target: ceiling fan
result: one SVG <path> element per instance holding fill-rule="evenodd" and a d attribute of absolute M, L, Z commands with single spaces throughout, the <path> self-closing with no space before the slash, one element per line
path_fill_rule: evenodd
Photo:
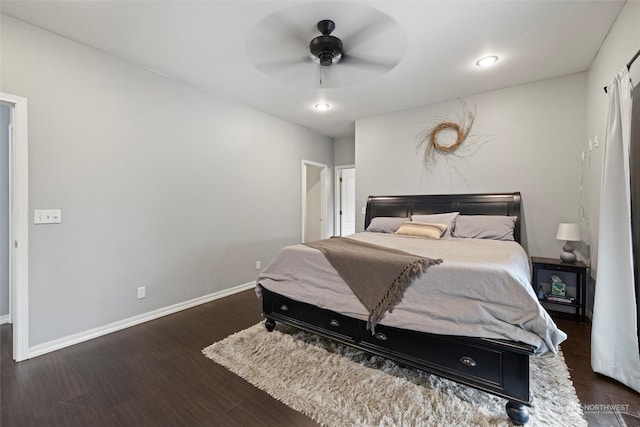
<path fill-rule="evenodd" d="M 343 43 L 339 38 L 330 35 L 335 28 L 335 23 L 330 20 L 322 20 L 318 22 L 317 27 L 322 35 L 318 36 L 311 40 L 309 45 L 311 54 L 314 59 L 317 58 L 318 63 L 322 66 L 329 66 L 340 61 L 343 51 Z"/>
<path fill-rule="evenodd" d="M 337 19 L 323 19 L 316 21 L 315 28 L 300 23 L 308 22 L 313 15 L 327 15 L 326 11 L 289 10 L 271 15 L 257 25 L 249 36 L 247 53 L 255 67 L 264 74 L 283 81 L 288 84 L 316 87 L 332 88 L 357 84 L 387 73 L 399 63 L 406 47 L 406 36 L 397 23 L 387 15 L 377 10 L 359 5 L 357 11 L 353 5 L 347 5 L 352 9 L 344 10 L 335 7 L 330 11 Z M 337 21 L 340 25 L 340 38 L 335 33 Z"/>

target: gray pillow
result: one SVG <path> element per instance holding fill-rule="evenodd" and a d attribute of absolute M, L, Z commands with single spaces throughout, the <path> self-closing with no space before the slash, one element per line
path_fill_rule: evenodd
<path fill-rule="evenodd" d="M 411 219 L 416 222 L 429 223 L 439 223 L 446 224 L 447 228 L 445 232 L 442 237 L 445 238 L 452 237 L 453 224 L 455 220 L 458 216 L 460 212 L 448 212 L 450 213 L 445 213 L 417 215 L 412 215 Z"/>
<path fill-rule="evenodd" d="M 517 217 L 513 216 L 474 215 L 459 215 L 456 219 L 455 226 L 453 232 L 453 237 L 486 239 L 514 241 L 514 230 Z"/>
<path fill-rule="evenodd" d="M 365 231 L 384 233 L 395 233 L 400 227 L 403 223 L 411 220 L 407 217 L 374 217 Z"/>

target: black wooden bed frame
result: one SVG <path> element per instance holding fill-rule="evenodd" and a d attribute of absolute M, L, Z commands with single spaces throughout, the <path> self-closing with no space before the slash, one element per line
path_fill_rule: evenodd
<path fill-rule="evenodd" d="M 534 354 L 534 346 L 518 342 L 496 339 L 440 335 L 377 325 L 375 336 L 366 330 L 366 322 L 309 304 L 290 299 L 262 288 L 263 314 L 267 330 L 272 331 L 278 321 L 388 359 L 458 382 L 507 399 L 506 410 L 508 416 L 514 425 L 523 425 L 529 420 L 529 412 L 527 407 L 531 405 L 529 390 L 529 357 Z M 428 214 L 450 212 L 459 212 L 463 215 L 505 215 L 518 217 L 514 232 L 514 239 L 520 243 L 521 196 L 519 192 L 514 193 L 392 196 L 372 196 L 368 198 L 365 220 L 365 229 L 374 217 L 409 217 L 415 214 Z"/>

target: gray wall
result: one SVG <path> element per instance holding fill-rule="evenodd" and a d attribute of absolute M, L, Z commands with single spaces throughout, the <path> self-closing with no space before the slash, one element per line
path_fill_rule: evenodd
<path fill-rule="evenodd" d="M 355 165 L 355 136 L 350 136 L 346 137 L 338 138 L 334 140 L 334 163 L 336 166 Z"/>
<path fill-rule="evenodd" d="M 8 127 L 10 123 L 10 107 L 0 103 L 0 316 L 9 314 L 9 138 Z"/>
<path fill-rule="evenodd" d="M 0 90 L 29 98 L 29 209 L 62 209 L 62 225 L 30 225 L 30 308 L 30 346 L 35 345 L 253 281 L 257 276 L 256 259 L 266 266 L 283 245 L 301 241 L 301 158 L 333 166 L 333 140 L 309 130 L 173 80 L 152 73 L 84 46 L 4 16 L 1 22 L 2 80 Z M 138 301 L 135 288 L 146 285 L 146 298 Z"/>
<path fill-rule="evenodd" d="M 461 111 L 461 103 L 457 100 L 450 101 L 356 121 L 357 212 L 364 206 L 368 195 L 398 194 L 431 194 L 522 191 L 524 215 L 523 243 L 530 255 L 557 257 L 563 243 L 554 240 L 559 222 L 576 222 L 579 190 L 580 154 L 585 137 L 586 97 L 586 73 L 546 80 L 477 95 L 463 99 L 470 109 L 476 108 L 476 120 L 469 139 L 457 153 L 468 157 L 447 162 L 442 160 L 428 170 L 423 165 L 423 152 L 416 149 L 416 137 L 420 132 L 430 128 L 443 118 L 456 120 Z M 363 215 L 357 214 L 357 230 L 363 229 Z"/>

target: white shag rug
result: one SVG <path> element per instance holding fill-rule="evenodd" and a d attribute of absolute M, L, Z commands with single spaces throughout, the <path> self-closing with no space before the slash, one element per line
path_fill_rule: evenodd
<path fill-rule="evenodd" d="M 278 400 L 325 426 L 512 426 L 505 412 L 506 400 L 448 380 L 414 369 L 404 368 L 393 362 L 380 357 L 368 356 L 363 352 L 279 323 L 273 332 L 268 332 L 262 322 L 203 349 L 205 356 L 220 364 Z M 530 358 L 530 391 L 533 404 L 527 426 L 587 426 L 563 357 L 561 353 L 555 358 Z"/>

